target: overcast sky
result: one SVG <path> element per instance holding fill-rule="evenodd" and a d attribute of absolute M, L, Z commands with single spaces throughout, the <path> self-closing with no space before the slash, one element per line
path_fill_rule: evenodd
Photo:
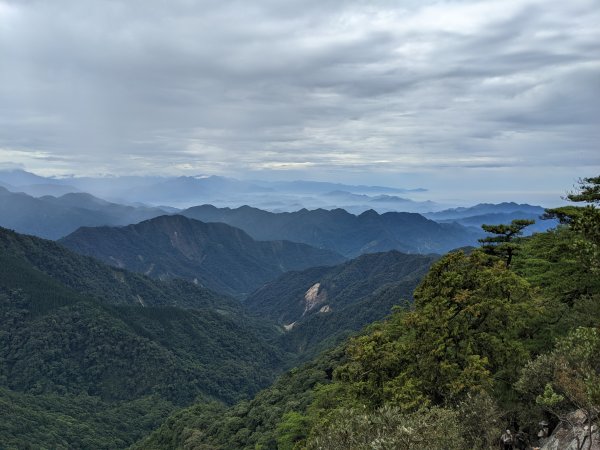
<path fill-rule="evenodd" d="M 239 1 L 146 0 L 0 0 L 0 166 L 17 165 L 41 174 L 219 174 L 250 178 L 301 178 L 430 188 L 433 195 L 456 199 L 471 191 L 491 200 L 547 198 L 565 193 L 576 177 L 600 174 L 600 4 L 598 0 L 398 1 L 269 0 Z"/>

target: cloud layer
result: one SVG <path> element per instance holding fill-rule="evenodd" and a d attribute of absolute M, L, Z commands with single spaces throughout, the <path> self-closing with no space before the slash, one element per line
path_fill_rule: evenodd
<path fill-rule="evenodd" d="M 431 185 L 447 183 L 455 176 L 496 180 L 500 184 L 515 179 L 553 175 L 561 183 L 600 168 L 600 9 L 597 0 L 403 1 L 283 1 L 100 0 L 0 1 L 0 159 L 50 174 L 71 173 L 211 173 L 250 176 L 273 173 L 338 178 L 342 181 L 403 177 L 416 183 L 415 174 L 426 175 Z"/>

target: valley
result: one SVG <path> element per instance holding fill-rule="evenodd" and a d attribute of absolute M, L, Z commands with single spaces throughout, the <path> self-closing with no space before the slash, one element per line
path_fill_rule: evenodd
<path fill-rule="evenodd" d="M 41 237 L 0 227 L 0 403 L 4 409 L 0 440 L 6 448 L 182 449 L 319 448 L 321 440 L 342 446 L 343 413 L 361 426 L 357 405 L 367 408 L 375 421 L 391 407 L 398 420 L 422 420 L 422 414 L 445 414 L 446 425 L 461 430 L 447 446 L 466 445 L 470 424 L 452 418 L 464 408 L 516 409 L 502 417 L 525 428 L 531 419 L 511 396 L 539 392 L 539 386 L 522 376 L 538 354 L 551 354 L 555 340 L 562 342 L 582 326 L 593 330 L 599 314 L 596 303 L 600 288 L 588 262 L 586 269 L 574 246 L 584 231 L 564 217 L 580 217 L 573 207 L 545 210 L 540 207 L 513 203 L 491 204 L 432 212 L 425 217 L 416 213 L 367 211 L 357 216 L 341 209 L 270 212 L 247 206 L 232 209 L 203 205 L 183 210 L 117 205 L 83 193 L 36 197 L 3 192 L 12 217 L 2 214 L 0 220 Z M 522 236 L 479 249 L 479 221 L 497 222 L 538 218 L 543 214 L 553 218 Z M 57 236 L 57 221 L 77 228 L 54 242 L 42 236 Z M 481 412 L 475 424 L 495 430 L 498 424 Z M 516 256 L 510 268 L 501 262 L 507 244 Z M 596 209 L 583 209 L 582 215 L 596 221 Z M 429 359 L 442 347 L 441 363 Z M 435 427 L 426 430 L 440 446 Z M 505 224 L 487 228 L 503 234 Z M 540 405 L 535 417 L 546 417 Z"/>
<path fill-rule="evenodd" d="M 600 0 L 251 1 L 0 0 L 0 450 L 600 450 Z"/>

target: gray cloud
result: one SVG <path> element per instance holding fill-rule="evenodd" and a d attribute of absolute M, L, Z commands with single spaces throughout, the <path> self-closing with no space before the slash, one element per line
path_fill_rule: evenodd
<path fill-rule="evenodd" d="M 493 172 L 494 188 L 515 181 L 515 173 L 531 178 L 532 173 L 553 169 L 559 193 L 576 177 L 599 169 L 600 67 L 600 10 L 596 0 L 538 0 L 418 2 L 315 1 L 202 2 L 185 0 L 0 1 L 0 162 L 13 162 L 46 173 L 218 173 L 234 175 L 334 177 L 338 180 L 367 182 L 395 174 L 418 173 L 426 186 L 452 182 L 449 169 L 465 180 L 480 180 L 479 171 Z"/>

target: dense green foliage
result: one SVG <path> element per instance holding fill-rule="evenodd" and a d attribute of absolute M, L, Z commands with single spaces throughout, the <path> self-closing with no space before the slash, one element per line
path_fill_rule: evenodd
<path fill-rule="evenodd" d="M 116 228 L 107 227 L 83 228 L 60 240 L 61 244 L 78 253 L 95 257 L 106 263 L 161 279 L 177 277 L 186 279 L 222 293 L 242 297 L 288 270 L 300 270 L 310 267 L 342 263 L 346 259 L 331 251 L 287 241 L 256 241 L 241 230 L 225 224 L 215 223 L 208 224 L 176 215 L 158 217 L 138 224 Z"/>
<path fill-rule="evenodd" d="M 174 408 L 173 404 L 158 396 L 148 396 L 131 401 L 117 402 L 104 401 L 98 397 L 81 394 L 76 395 L 64 394 L 33 394 L 18 392 L 0 388 L 0 440 L 3 450 L 76 450 L 99 449 L 113 450 L 126 448 L 149 431 L 157 427 Z"/>
<path fill-rule="evenodd" d="M 535 223 L 533 220 L 519 219 L 515 219 L 508 225 L 504 224 L 494 225 L 482 225 L 483 230 L 493 235 L 478 240 L 482 245 L 482 249 L 489 254 L 502 257 L 506 262 L 506 266 L 509 267 L 519 246 L 514 242 L 515 238 L 522 235 L 525 228 Z"/>
<path fill-rule="evenodd" d="M 50 242 L 1 230 L 3 246 L 0 255 L 0 401 L 11 406 L 1 409 L 0 442 L 10 448 L 124 448 L 155 427 L 175 408 L 185 406 L 200 398 L 230 403 L 249 396 L 270 383 L 283 364 L 283 354 L 265 339 L 276 339 L 276 330 L 269 325 L 246 315 L 233 300 L 218 301 L 219 297 L 213 294 L 214 303 L 198 302 L 202 307 L 185 310 L 170 306 L 124 305 L 111 295 L 124 283 L 117 278 L 102 275 L 113 273 L 111 269 L 88 258 L 78 257 Z M 132 287 L 169 294 L 168 285 L 118 270 L 125 280 L 138 280 Z M 182 292 L 190 297 L 183 304 L 192 301 L 194 292 L 203 294 L 203 290 L 182 281 Z M 102 298 L 96 298 L 87 294 L 101 288 L 104 282 L 110 287 Z M 80 280 L 95 269 L 99 269 L 98 278 Z M 177 290 L 170 291 L 170 304 L 178 304 Z M 32 264 L 30 260 L 39 262 L 44 271 Z M 62 273 L 63 267 L 80 269 Z M 84 285 L 82 292 L 71 288 Z"/>
<path fill-rule="evenodd" d="M 173 306 L 197 308 L 216 308 L 239 309 L 239 304 L 234 300 L 183 280 L 157 281 L 144 276 L 109 266 L 89 257 L 79 255 L 51 241 L 16 233 L 12 231 L 0 228 L 0 255 L 12 255 L 26 262 L 36 269 L 46 274 L 53 279 L 79 292 L 96 298 L 106 303 L 129 305 L 164 306 Z M 8 269 L 3 273 L 9 273 Z"/>
<path fill-rule="evenodd" d="M 466 448 L 460 429 L 458 412 L 449 409 L 437 408 L 421 409 L 409 414 L 403 414 L 399 408 L 384 406 L 374 411 L 338 408 L 326 426 L 317 429 L 306 445 L 308 449 L 321 450 L 338 450 L 379 448 L 401 450 L 427 450 L 438 448 L 448 450 L 461 450 Z"/>
<path fill-rule="evenodd" d="M 395 305 L 402 301 L 411 299 L 413 291 L 436 257 L 404 254 L 396 251 L 363 255 L 339 266 L 314 268 L 299 272 L 290 272 L 267 284 L 247 298 L 244 303 L 249 311 L 288 327 L 286 333 L 280 337 L 281 345 L 290 352 L 299 353 L 304 358 L 314 355 L 320 350 L 331 347 L 368 324 L 387 316 Z"/>
<path fill-rule="evenodd" d="M 333 370 L 344 358 L 342 351 L 338 349 L 321 354 L 316 360 L 301 367 L 292 370 L 282 376 L 269 388 L 261 392 L 252 400 L 242 402 L 228 409 L 214 403 L 200 403 L 173 415 L 153 434 L 135 446 L 138 450 L 161 450 L 173 448 L 224 449 L 274 449 L 285 442 L 289 443 L 292 433 L 295 441 L 306 436 L 307 428 L 304 415 L 314 399 L 314 387 L 326 385 L 331 382 Z"/>
<path fill-rule="evenodd" d="M 363 334 L 347 341 L 331 361 L 320 384 L 307 383 L 305 393 L 283 390 L 292 380 L 308 378 L 311 366 L 295 370 L 251 401 L 226 410 L 212 411 L 200 404 L 169 420 L 169 427 L 162 427 L 146 441 L 156 448 L 217 449 L 251 448 L 274 449 L 461 448 L 496 449 L 501 429 L 512 428 L 520 444 L 535 443 L 538 420 L 545 419 L 555 423 L 575 408 L 583 408 L 589 421 L 600 411 L 599 323 L 600 319 L 600 282 L 596 273 L 596 230 L 600 223 L 596 207 L 590 205 L 567 210 L 565 225 L 550 231 L 510 241 L 515 245 L 512 263 L 506 265 L 506 255 L 487 254 L 479 249 L 471 253 L 453 252 L 436 262 L 414 293 L 415 305 L 398 309 L 386 320 L 368 327 Z M 228 429 L 216 424 L 221 417 L 236 425 Z M 294 404 L 294 398 L 310 399 L 309 403 Z"/>
<path fill-rule="evenodd" d="M 370 333 L 353 341 L 347 349 L 352 362 L 338 370 L 339 378 L 358 401 L 371 407 L 378 407 L 386 403 L 393 403 L 406 410 L 411 410 L 420 405 L 438 405 L 461 400 L 471 391 L 493 389 L 515 380 L 517 370 L 527 359 L 527 336 L 532 324 L 527 320 L 528 312 L 539 307 L 531 289 L 526 282 L 480 252 L 473 252 L 470 257 L 459 252 L 448 255 L 435 265 L 416 291 L 414 311 L 398 312 Z"/>
<path fill-rule="evenodd" d="M 597 421 L 600 410 L 600 329 L 580 327 L 575 329 L 565 337 L 558 339 L 554 349 L 537 357 L 524 368 L 516 386 L 518 390 L 540 409 L 551 413 L 561 419 L 565 418 L 568 414 L 577 409 L 584 413 L 588 420 Z"/>
<path fill-rule="evenodd" d="M 584 202 L 588 204 L 584 207 L 575 207 L 571 206 L 567 207 L 552 209 L 547 212 L 547 217 L 554 218 L 558 218 L 561 222 L 569 225 L 570 229 L 577 233 L 577 238 L 574 243 L 573 249 L 593 273 L 600 274 L 600 211 L 597 207 L 600 203 L 600 177 L 587 177 L 579 180 L 579 191 L 570 193 L 567 198 L 574 202 Z"/>
<path fill-rule="evenodd" d="M 591 204 L 596 203 L 600 203 L 600 176 L 595 177 L 589 177 L 583 178 L 579 180 L 579 186 L 577 191 L 568 194 L 567 197 L 570 201 L 575 202 L 583 202 Z"/>

